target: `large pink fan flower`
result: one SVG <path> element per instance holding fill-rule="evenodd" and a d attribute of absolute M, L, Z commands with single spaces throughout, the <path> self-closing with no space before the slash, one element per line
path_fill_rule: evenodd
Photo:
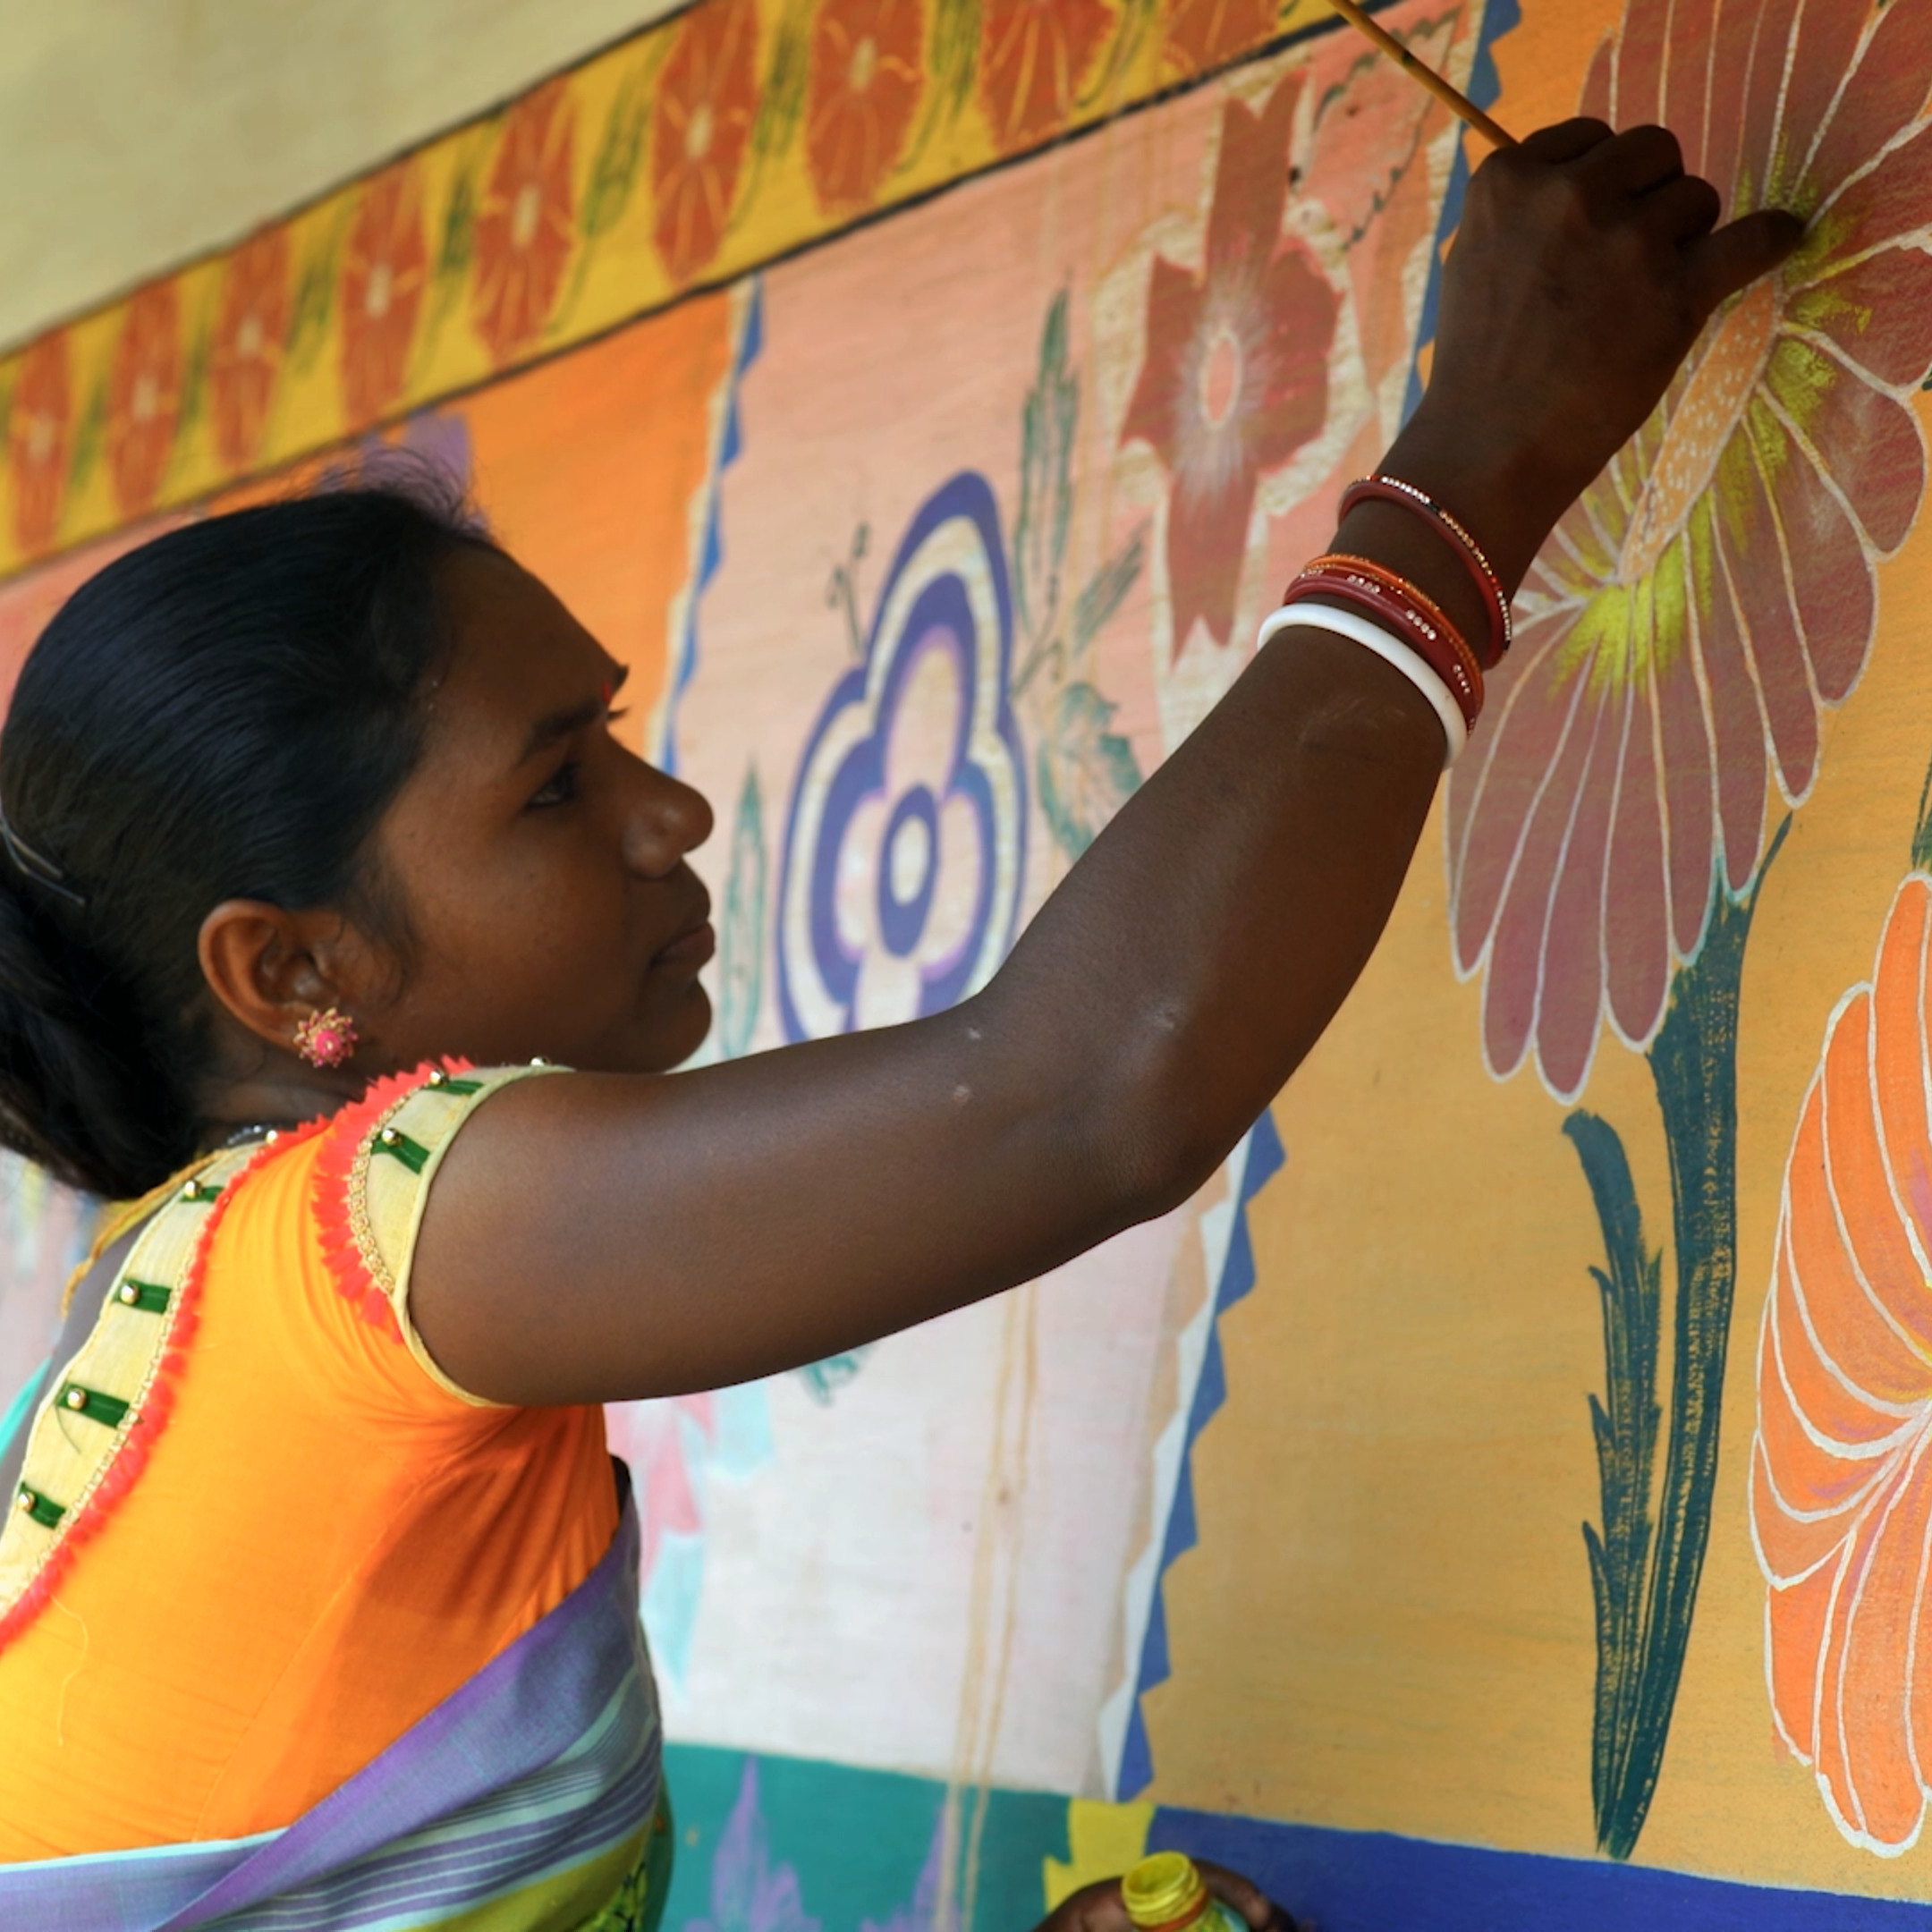
<path fill-rule="evenodd" d="M 1712 903 L 1714 872 L 1741 894 L 1762 863 L 1771 778 L 1787 804 L 1807 796 L 1818 767 L 1820 712 L 1848 696 L 1864 666 L 1877 620 L 1874 564 L 1901 545 L 1919 509 L 1927 470 L 1921 432 L 1906 399 L 1932 361 L 1932 127 L 1923 116 L 1932 77 L 1932 0 L 1628 0 L 1622 29 L 1594 64 L 1582 107 L 1621 126 L 1660 120 L 1680 134 L 1689 166 L 1718 183 L 1731 208 L 1784 204 L 1811 218 L 1811 235 L 1791 264 L 1727 307 L 1650 421 L 1560 524 L 1524 588 L 1516 653 L 1490 681 L 1489 716 L 1448 788 L 1453 936 L 1460 971 L 1486 968 L 1482 1038 L 1490 1071 L 1505 1077 L 1533 1050 L 1546 1084 L 1566 1100 L 1585 1085 L 1603 1017 L 1640 1049 L 1661 1023 L 1674 964 L 1697 953 Z"/>

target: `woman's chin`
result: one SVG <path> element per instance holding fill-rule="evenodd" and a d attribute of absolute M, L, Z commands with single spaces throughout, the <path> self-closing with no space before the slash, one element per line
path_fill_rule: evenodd
<path fill-rule="evenodd" d="M 646 1071 L 666 1072 L 682 1064 L 697 1054 L 710 1034 L 713 1017 L 712 1002 L 705 987 L 693 979 L 681 1001 L 678 1010 L 663 1029 L 660 1037 L 663 1043 L 654 1062 Z"/>

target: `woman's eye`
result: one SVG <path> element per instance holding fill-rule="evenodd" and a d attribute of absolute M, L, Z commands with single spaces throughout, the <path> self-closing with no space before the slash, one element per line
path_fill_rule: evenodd
<path fill-rule="evenodd" d="M 562 767 L 529 801 L 529 809 L 543 809 L 562 804 L 572 799 L 576 794 L 579 767 L 577 761 L 572 760 Z"/>

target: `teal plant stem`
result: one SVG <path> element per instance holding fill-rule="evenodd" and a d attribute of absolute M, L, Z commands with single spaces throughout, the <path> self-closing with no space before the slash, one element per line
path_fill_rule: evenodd
<path fill-rule="evenodd" d="M 1711 1523 L 1736 1272 L 1736 1046 L 1743 959 L 1759 890 L 1789 827 L 1788 818 L 1772 843 L 1751 896 L 1739 902 L 1719 886 L 1701 951 L 1679 974 L 1665 1019 L 1648 1055 L 1665 1136 L 1671 1182 L 1675 1266 L 1672 1373 L 1664 1469 L 1652 1530 L 1648 1508 L 1656 1425 L 1655 1368 L 1660 1330 L 1661 1257 L 1645 1257 L 1640 1212 L 1621 1140 L 1608 1125 L 1580 1111 L 1565 1123 L 1590 1183 L 1606 1242 L 1607 1270 L 1595 1270 L 1605 1304 L 1606 1400 L 1592 1404 L 1605 1517 L 1601 1535 L 1586 1526 L 1597 1614 L 1597 1671 L 1591 1775 L 1599 1846 L 1620 1860 L 1633 1853 L 1655 1794 L 1685 1658 Z"/>
<path fill-rule="evenodd" d="M 1606 1358 L 1606 1397 L 1589 1397 L 1601 1492 L 1603 1530 L 1584 1524 L 1596 1610 L 1598 1665 L 1593 1727 L 1592 1799 L 1601 1836 L 1613 1795 L 1621 1786 L 1638 1708 L 1645 1596 L 1652 1536 L 1650 1500 L 1660 1410 L 1656 1396 L 1661 1325 L 1661 1254 L 1647 1251 L 1639 1205 L 1622 1140 L 1609 1123 L 1580 1109 L 1564 1123 L 1589 1182 L 1605 1238 L 1607 1268 L 1591 1268 L 1600 1292 Z"/>

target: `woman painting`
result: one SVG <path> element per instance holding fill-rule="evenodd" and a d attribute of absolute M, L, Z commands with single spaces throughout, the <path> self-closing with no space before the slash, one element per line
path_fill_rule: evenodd
<path fill-rule="evenodd" d="M 1480 666 L 1507 645 L 1506 599 L 1558 515 L 1650 411 L 1713 309 L 1789 250 L 1798 225 L 1763 215 L 1717 230 L 1718 202 L 1664 131 L 1570 122 L 1483 165 L 1448 269 L 1431 389 L 1371 487 L 1353 492 L 1331 555 L 1301 577 L 1244 676 L 1077 864 L 986 990 L 941 1016 L 674 1074 L 707 1032 L 708 895 L 690 861 L 713 825 L 709 805 L 612 735 L 619 667 L 547 589 L 453 512 L 371 489 L 261 506 L 174 531 L 117 561 L 74 595 L 33 649 L 0 736 L 0 1141 L 116 1202 L 49 1365 L 0 1453 L 0 1922 L 128 1932 L 231 1927 L 644 1928 L 661 1911 L 669 1844 L 655 1701 L 636 1614 L 635 1516 L 605 1453 L 599 1403 L 711 1388 L 815 1360 L 1026 1281 L 1193 1191 L 1291 1074 L 1355 981 L 1398 892 L 1443 768 L 1480 708 Z M 1061 1927 L 1121 1924 L 1118 1887 L 1098 1885 L 1060 1908 Z M 1215 1882 L 1258 1928 L 1273 1908 L 1226 1874 Z"/>

